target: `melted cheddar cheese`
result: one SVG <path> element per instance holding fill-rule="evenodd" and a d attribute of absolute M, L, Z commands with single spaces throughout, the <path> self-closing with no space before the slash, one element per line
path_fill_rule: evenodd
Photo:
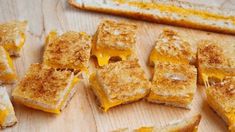
<path fill-rule="evenodd" d="M 204 11 L 196 10 L 192 9 L 188 9 L 179 7 L 173 5 L 169 5 L 157 3 L 143 2 L 134 1 L 120 0 L 112 0 L 120 4 L 127 4 L 131 6 L 137 7 L 143 9 L 154 9 L 159 10 L 163 12 L 168 12 L 180 14 L 185 16 L 189 16 L 194 15 L 207 19 L 220 20 L 228 20 L 235 24 L 235 17 L 231 16 L 226 16 L 217 14 Z"/>
<path fill-rule="evenodd" d="M 6 51 L 13 52 L 19 52 L 23 46 L 25 42 L 26 38 L 25 34 L 24 33 L 20 33 L 20 40 L 19 44 L 10 44 L 12 43 L 8 44 L 4 44 L 3 46 L 5 50 L 6 48 Z"/>
<path fill-rule="evenodd" d="M 169 103 L 175 103 L 184 105 L 188 105 L 192 100 L 193 99 L 193 95 L 190 95 L 186 97 L 169 96 L 166 96 L 158 95 L 152 92 L 150 92 L 149 96 L 146 98 L 150 101 L 157 101 Z"/>
<path fill-rule="evenodd" d="M 189 64 L 189 60 L 187 59 L 179 58 L 170 56 L 166 54 L 162 55 L 164 54 L 160 54 L 154 49 L 156 48 L 154 48 L 151 53 L 150 56 L 149 60 L 151 65 L 155 63 L 156 61 L 161 62 L 170 62 L 176 64 Z"/>
<path fill-rule="evenodd" d="M 98 49 L 94 47 L 92 49 L 92 55 L 95 55 L 97 59 L 99 66 L 103 66 L 109 63 L 109 59 L 112 57 L 119 57 L 123 60 L 126 60 L 129 55 L 131 55 L 131 51 L 125 50 L 127 51 L 123 51 L 111 49 Z"/>
<path fill-rule="evenodd" d="M 4 110 L 0 110 L 0 126 L 4 124 L 5 121 L 7 116 L 8 116 L 9 112 L 8 109 L 2 109 Z"/>
<path fill-rule="evenodd" d="M 46 40 L 45 44 L 47 45 L 48 44 L 58 36 L 57 32 L 55 31 L 51 31 L 46 38 Z"/>
<path fill-rule="evenodd" d="M 134 131 L 137 132 L 154 132 L 154 128 L 152 127 L 142 127 L 136 130 Z"/>
<path fill-rule="evenodd" d="M 105 93 L 102 89 L 95 76 L 95 74 L 92 74 L 90 78 L 90 82 L 92 83 L 92 87 L 91 87 L 97 97 L 98 98 L 101 105 L 102 110 L 105 112 L 112 107 L 122 104 L 136 100 L 141 98 L 146 95 L 137 95 L 123 99 L 124 100 L 112 100 L 112 101 L 108 99 L 107 95 Z"/>
<path fill-rule="evenodd" d="M 63 99 L 63 100 L 59 106 L 55 109 L 48 109 L 44 107 L 37 105 L 33 104 L 30 102 L 25 102 L 24 100 L 24 102 L 20 100 L 15 100 L 23 104 L 28 107 L 40 110 L 47 112 L 58 114 L 61 112 L 61 109 L 65 102 L 65 100 L 66 102 L 68 98 L 71 91 L 75 85 L 79 80 L 77 77 L 75 77 L 72 82 L 70 87 L 66 93 Z"/>
<path fill-rule="evenodd" d="M 226 73 L 225 71 L 216 69 L 200 69 L 199 67 L 199 77 L 200 75 L 199 80 L 199 82 L 201 83 L 203 82 L 207 88 L 208 87 L 210 86 L 209 83 L 209 78 L 213 78 L 218 79 L 221 81 L 225 78 L 227 74 Z"/>

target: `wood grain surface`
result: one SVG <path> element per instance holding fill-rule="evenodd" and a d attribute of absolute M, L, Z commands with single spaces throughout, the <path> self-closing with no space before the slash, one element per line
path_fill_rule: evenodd
<path fill-rule="evenodd" d="M 85 78 L 84 81 L 77 85 L 78 90 L 66 109 L 59 115 L 50 114 L 28 108 L 16 103 L 14 105 L 18 122 L 15 126 L 2 130 L 6 132 L 13 132 L 17 131 L 24 132 L 30 131 L 31 132 L 57 132 L 62 131 L 71 132 L 75 131 L 88 132 L 98 131 L 99 132 L 104 132 L 127 127 L 131 129 L 143 126 L 155 125 L 158 126 L 164 125 L 175 120 L 198 113 L 202 113 L 202 120 L 199 127 L 199 132 L 218 132 L 227 131 L 227 127 L 223 120 L 216 115 L 209 107 L 205 99 L 205 92 L 203 87 L 199 86 L 193 103 L 193 107 L 191 111 L 178 108 L 171 107 L 148 103 L 144 101 L 140 101 L 135 103 L 119 106 L 112 109 L 106 113 L 101 112 L 97 107 L 95 98 L 88 86 L 88 82 Z M 197 41 L 204 39 L 212 39 L 221 43 L 228 54 L 233 57 L 235 56 L 235 36 L 223 35 L 201 31 L 170 26 L 140 21 L 91 12 L 80 11 L 67 4 L 66 0 L 0 0 L 0 22 L 4 22 L 16 19 L 24 20 L 28 20 L 29 24 L 26 43 L 21 53 L 21 57 L 13 59 L 18 76 L 22 78 L 31 63 L 41 62 L 44 41 L 48 32 L 54 29 L 58 30 L 61 33 L 71 30 L 78 31 L 83 31 L 93 35 L 101 19 L 109 18 L 112 19 L 124 19 L 138 24 L 139 28 L 138 33 L 137 51 L 141 64 L 149 78 L 151 78 L 150 69 L 147 65 L 147 62 L 149 54 L 154 45 L 156 38 L 163 28 L 170 28 L 175 30 L 191 43 L 195 52 Z M 193 2 L 227 8 L 235 9 L 235 0 L 184 0 Z M 14 86 L 7 86 L 9 91 L 9 93 Z M 93 69 L 92 60 L 89 68 Z"/>

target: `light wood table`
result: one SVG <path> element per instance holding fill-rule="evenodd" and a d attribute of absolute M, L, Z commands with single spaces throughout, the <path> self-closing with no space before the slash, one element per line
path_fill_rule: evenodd
<path fill-rule="evenodd" d="M 227 131 L 226 125 L 223 120 L 216 115 L 209 107 L 205 99 L 205 95 L 203 87 L 198 87 L 197 94 L 193 102 L 193 108 L 191 111 L 182 109 L 153 104 L 142 101 L 126 105 L 123 105 L 112 109 L 106 113 L 102 113 L 97 107 L 94 96 L 88 87 L 85 80 L 78 85 L 78 91 L 66 109 L 59 115 L 54 115 L 28 108 L 16 103 L 14 103 L 17 118 L 19 122 L 13 127 L 5 129 L 4 131 L 20 131 L 24 132 L 28 131 L 47 132 L 55 132 L 64 131 L 69 132 L 74 131 L 91 132 L 96 131 L 103 132 L 127 127 L 132 128 L 136 128 L 142 126 L 154 125 L 159 126 L 164 125 L 171 121 L 175 120 L 198 113 L 202 113 L 202 120 L 199 128 L 199 132 L 216 132 Z M 101 19 L 107 18 L 118 19 L 123 19 L 137 23 L 139 27 L 138 36 L 138 55 L 142 65 L 150 79 L 151 77 L 147 63 L 149 54 L 153 46 L 157 36 L 163 28 L 168 27 L 177 31 L 186 39 L 191 43 L 195 52 L 197 40 L 206 39 L 213 39 L 224 45 L 227 54 L 234 54 L 235 44 L 235 37 L 228 35 L 222 35 L 195 30 L 168 26 L 159 24 L 151 23 L 96 13 L 81 11 L 74 8 L 67 4 L 65 0 L 0 0 L 0 22 L 4 22 L 15 19 L 29 20 L 29 27 L 27 35 L 27 41 L 21 53 L 21 57 L 14 59 L 15 65 L 19 79 L 23 77 L 27 69 L 31 63 L 41 62 L 43 46 L 47 33 L 51 30 L 56 29 L 61 33 L 69 30 L 84 31 L 92 35 L 95 31 Z M 235 9 L 235 0 L 184 0 L 204 4 Z M 9 86 L 8 85 L 9 89 L 15 86 Z"/>

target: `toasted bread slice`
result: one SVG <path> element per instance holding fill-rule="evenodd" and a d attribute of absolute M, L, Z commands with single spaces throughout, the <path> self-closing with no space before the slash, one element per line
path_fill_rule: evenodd
<path fill-rule="evenodd" d="M 147 97 L 148 101 L 162 104 L 171 105 L 178 107 L 182 107 L 185 108 L 190 109 L 190 105 L 193 99 L 194 95 L 196 91 L 196 82 L 197 72 L 195 67 L 191 65 L 175 64 L 168 63 L 164 62 L 157 62 L 159 63 L 155 63 L 154 74 L 152 82 L 152 88 L 150 93 Z"/>
<path fill-rule="evenodd" d="M 107 64 L 112 57 L 118 57 L 122 60 L 127 60 L 128 56 L 130 58 L 131 55 L 135 55 L 133 48 L 135 47 L 136 39 L 137 26 L 134 24 L 122 21 L 118 22 L 110 20 L 103 20 L 99 26 L 97 31 L 94 37 L 93 42 L 92 51 L 92 55 L 96 56 L 99 66 L 103 66 Z"/>
<path fill-rule="evenodd" d="M 105 66 L 101 69 L 99 69 L 94 73 L 91 75 L 90 79 L 91 87 L 98 99 L 101 107 L 104 111 L 106 111 L 110 108 L 121 104 L 125 104 L 143 98 L 148 92 L 150 87 L 150 83 L 145 75 L 144 71 L 141 68 L 137 61 L 132 61 L 126 60 L 128 61 L 120 61 L 115 63 L 111 63 Z"/>
<path fill-rule="evenodd" d="M 217 113 L 217 114 L 221 116 L 228 125 L 231 132 L 234 132 L 235 130 L 235 101 L 234 103 L 235 97 L 235 78 L 234 76 L 232 77 L 227 77 L 221 82 L 216 82 L 211 84 L 210 87 L 206 89 L 207 101 L 211 108 L 212 107 Z"/>
<path fill-rule="evenodd" d="M 6 87 L 0 87 L 0 128 L 3 128 L 11 126 L 15 124 L 16 124 L 17 120 L 15 114 L 14 109 L 10 100 L 6 89 L 4 88 Z"/>
<path fill-rule="evenodd" d="M 195 56 L 192 51 L 190 44 L 186 41 L 176 32 L 172 30 L 168 29 L 164 29 L 164 30 L 159 36 L 156 42 L 156 44 L 154 48 L 151 53 L 149 61 L 150 61 L 150 65 L 153 65 L 156 61 L 176 63 L 177 64 L 186 64 L 193 63 Z"/>
<path fill-rule="evenodd" d="M 76 71 L 87 71 L 88 67 L 88 62 L 90 57 L 91 45 L 91 37 L 85 33 L 81 32 L 80 33 L 71 31 L 65 33 L 60 36 L 57 36 L 56 32 L 52 31 L 48 36 L 47 39 L 46 46 L 43 57 L 43 63 L 48 66 L 57 69 L 70 69 Z"/>
<path fill-rule="evenodd" d="M 26 37 L 25 32 L 27 26 L 27 22 L 25 21 L 11 21 L 6 23 L 0 24 L 0 34 L 1 38 L 0 41 L 0 45 L 4 47 L 11 56 L 19 56 L 19 53 L 25 42 Z"/>
<path fill-rule="evenodd" d="M 199 124 L 201 119 L 201 115 L 195 115 L 195 116 L 183 119 L 176 122 L 170 124 L 166 126 L 160 128 L 150 127 L 142 127 L 134 131 L 137 132 L 196 132 L 198 129 Z"/>
<path fill-rule="evenodd" d="M 235 64 L 229 57 L 225 55 L 224 51 L 220 45 L 213 41 L 207 40 L 202 40 L 204 41 L 200 41 L 198 45 L 197 56 L 197 63 L 199 72 L 198 77 L 199 83 L 203 85 L 203 81 L 208 88 L 210 81 L 221 80 L 223 80 L 225 76 L 234 76 L 235 74 Z"/>
<path fill-rule="evenodd" d="M 10 84 L 15 83 L 17 79 L 14 66 L 12 60 L 9 55 L 7 51 L 1 46 L 0 47 L 0 84 Z"/>
<path fill-rule="evenodd" d="M 16 88 L 14 90 L 12 94 L 15 100 L 29 107 L 47 112 L 56 113 L 60 113 L 61 110 L 67 105 L 69 101 L 77 90 L 77 87 L 74 87 L 77 82 L 78 82 L 78 77 L 74 76 L 73 72 L 64 70 L 63 71 L 59 71 L 52 68 L 48 68 L 44 67 L 40 64 L 32 64 L 29 69 L 26 75 L 20 82 Z"/>
<path fill-rule="evenodd" d="M 178 0 L 107 0 L 103 1 L 97 0 L 67 0 L 70 4 L 78 8 L 83 10 L 87 10 L 112 14 L 123 16 L 144 20 L 173 25 L 205 30 L 218 32 L 235 34 L 235 11 L 227 9 L 215 7 L 211 7 L 199 4 L 194 4 L 189 2 L 185 2 Z"/>

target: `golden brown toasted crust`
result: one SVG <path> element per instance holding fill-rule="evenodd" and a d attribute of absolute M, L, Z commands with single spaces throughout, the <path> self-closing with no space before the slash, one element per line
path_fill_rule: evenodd
<path fill-rule="evenodd" d="M 145 11 L 141 12 L 137 10 L 142 8 L 134 9 L 138 7 L 136 7 L 127 9 L 123 7 L 123 9 L 118 7 L 119 5 L 120 4 L 114 5 L 116 4 L 103 6 L 99 4 L 97 5 L 94 3 L 90 5 L 88 4 L 83 3 L 83 1 L 76 2 L 76 0 L 68 0 L 68 3 L 77 8 L 84 10 L 99 12 L 104 13 L 111 14 L 128 17 L 133 18 L 140 20 L 144 20 L 158 23 L 162 23 L 171 25 L 182 26 L 182 27 L 198 29 L 203 30 L 216 32 L 220 33 L 235 34 L 235 30 L 233 30 L 234 28 L 229 27 L 232 23 L 231 21 L 230 25 L 225 19 L 224 24 L 224 26 L 219 25 L 219 20 L 217 25 L 210 23 L 194 21 L 189 18 L 183 18 L 186 17 L 182 14 L 178 17 L 182 19 L 175 19 L 173 17 L 165 16 L 163 11 L 162 15 L 166 17 L 162 17 L 159 15 L 154 15 L 154 13 L 150 13 L 148 12 L 149 8 L 143 9 Z M 201 5 L 193 4 L 188 2 L 165 0 L 167 1 L 160 1 L 160 0 L 156 2 L 158 2 L 175 7 L 173 6 L 180 7 L 183 5 L 188 7 L 192 7 L 196 6 L 196 11 L 199 6 L 198 12 L 199 11 L 200 11 L 200 8 L 206 8 L 203 10 L 205 10 L 209 9 L 210 11 L 209 12 L 213 11 L 215 8 L 204 6 L 206 5 Z M 224 9 L 218 9 L 215 12 L 216 15 L 217 13 L 222 16 L 225 14 L 230 14 Z M 201 11 L 207 14 L 208 11 Z M 235 12 L 233 11 L 227 11 L 230 12 Z M 230 20 L 230 17 L 227 19 Z M 115 8 L 111 7 L 115 6 Z M 107 1 L 105 4 L 108 3 Z M 213 19 L 209 19 L 212 20 L 213 22 Z"/>
<path fill-rule="evenodd" d="M 228 66 L 228 60 L 223 51 L 222 47 L 215 42 L 210 40 L 202 40 L 204 41 L 200 41 L 200 43 L 198 45 L 198 54 L 197 52 L 198 58 L 197 56 L 199 66 L 214 67 Z"/>
<path fill-rule="evenodd" d="M 14 96 L 20 97 L 32 100 L 51 105 L 56 105 L 61 98 L 60 95 L 66 88 L 70 80 L 73 73 L 69 71 L 58 71 L 52 68 L 43 68 L 42 64 L 32 64 L 29 69 L 24 78 L 19 82 L 18 86 L 14 89 L 13 93 L 13 97 Z"/>
<path fill-rule="evenodd" d="M 99 83 L 107 96 L 110 100 L 117 99 L 117 100 L 126 98 L 131 97 L 137 94 L 146 94 L 146 93 L 150 87 L 150 83 L 145 75 L 144 71 L 141 68 L 137 61 L 119 61 L 121 62 L 111 63 L 105 66 L 101 69 L 98 69 L 96 73 L 96 77 L 97 77 Z"/>
<path fill-rule="evenodd" d="M 160 55 L 167 56 L 178 59 L 179 60 L 183 59 L 184 60 L 188 60 L 189 63 L 193 58 L 193 55 L 192 50 L 190 44 L 186 41 L 176 32 L 172 30 L 168 29 L 164 29 L 164 30 L 159 36 L 156 42 L 156 46 L 155 46 L 154 50 L 156 50 Z"/>
<path fill-rule="evenodd" d="M 118 22 L 110 20 L 103 20 L 99 26 L 96 35 L 96 48 L 98 49 L 102 49 L 102 48 L 106 49 L 125 50 L 131 50 L 136 42 L 136 39 L 137 25 L 130 23 L 122 21 Z"/>
<path fill-rule="evenodd" d="M 81 33 L 70 31 L 71 32 L 67 32 L 60 36 L 52 40 L 51 41 L 51 42 L 47 44 L 44 54 L 43 59 L 44 64 L 57 69 L 64 69 L 83 70 L 83 69 L 88 67 L 88 62 L 90 57 L 91 43 L 91 37 L 85 33 Z"/>
<path fill-rule="evenodd" d="M 175 95 L 190 94 L 194 94 L 196 86 L 196 76 L 197 72 L 195 67 L 190 65 L 173 64 L 167 63 L 162 63 L 160 62 L 155 64 L 155 69 L 153 78 L 152 83 L 154 87 L 151 90 L 156 93 L 161 95 L 162 94 L 166 93 L 170 95 Z"/>

